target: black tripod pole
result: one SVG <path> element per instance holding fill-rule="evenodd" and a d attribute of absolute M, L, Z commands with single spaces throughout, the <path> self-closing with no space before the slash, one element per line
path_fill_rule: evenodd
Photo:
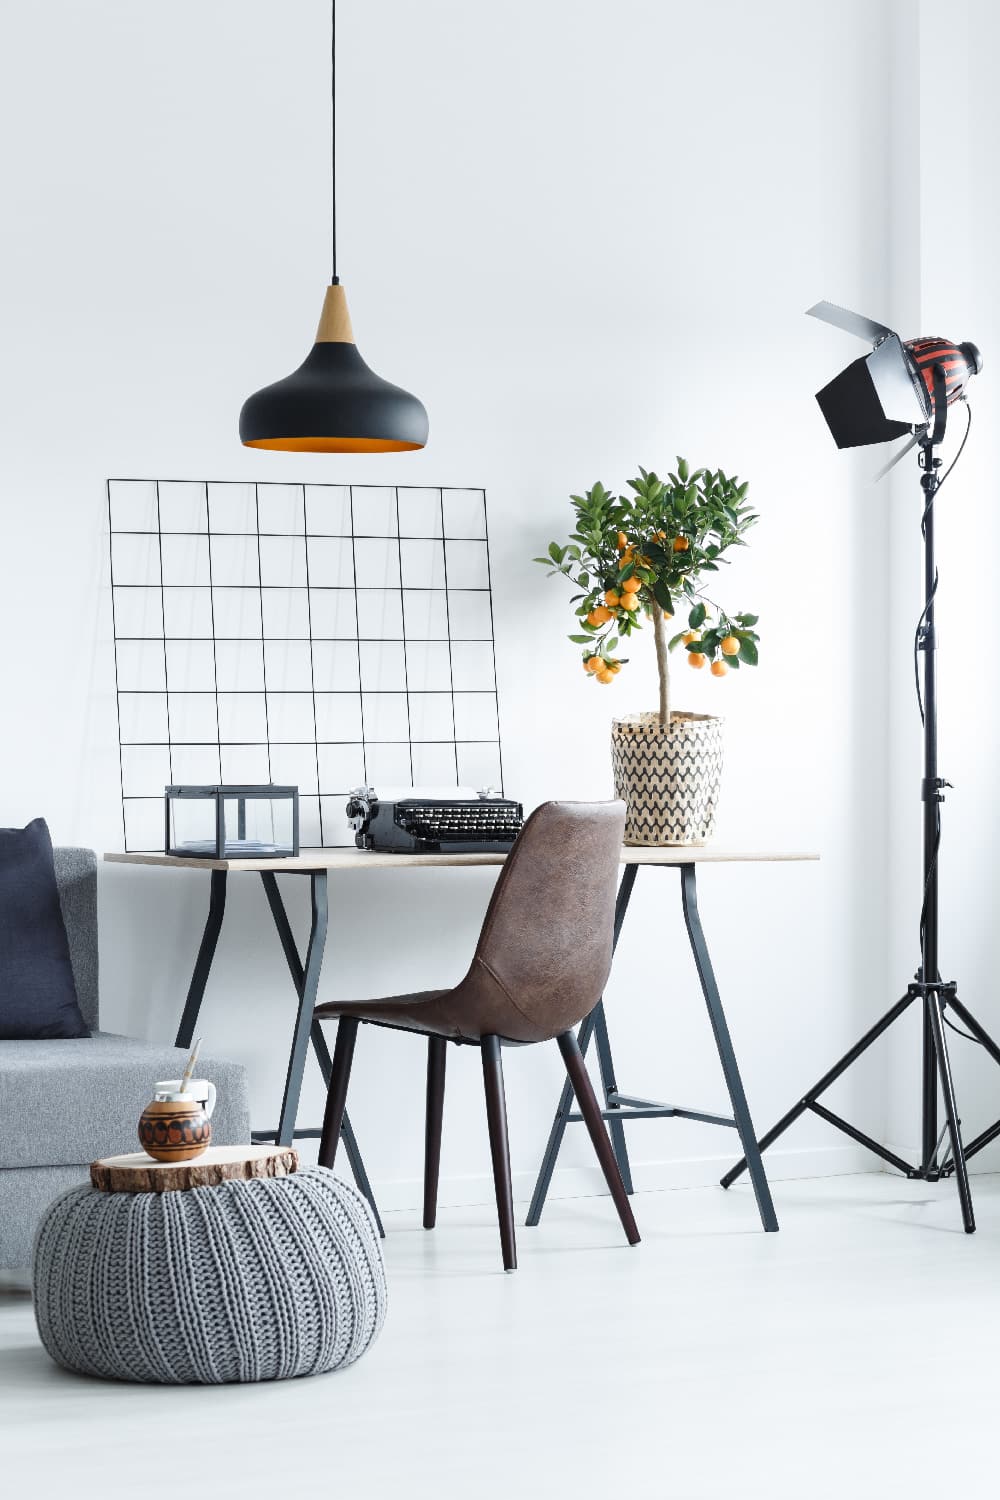
<path fill-rule="evenodd" d="M 920 930 L 921 950 L 919 986 L 923 1002 L 922 1105 L 921 1177 L 935 1181 L 943 1172 L 939 1161 L 938 1084 L 943 1097 L 951 1153 L 945 1169 L 955 1172 L 965 1231 L 973 1234 L 975 1221 L 946 1037 L 944 1007 L 955 994 L 955 985 L 942 982 L 939 965 L 939 853 L 941 830 L 940 808 L 946 783 L 939 775 L 937 730 L 935 596 L 938 582 L 934 547 L 935 527 L 934 500 L 940 481 L 941 461 L 934 449 L 943 439 L 947 412 L 944 370 L 936 364 L 933 371 L 935 415 L 933 429 L 920 445 L 921 484 L 925 499 L 923 519 L 925 605 L 916 645 L 923 657 L 923 696 L 924 777 L 922 782 L 924 883 Z"/>
<path fill-rule="evenodd" d="M 938 854 L 940 838 L 940 803 L 943 799 L 938 777 L 938 747 L 936 697 L 936 660 L 935 595 L 937 586 L 934 499 L 939 482 L 940 458 L 935 457 L 933 433 L 921 446 L 920 460 L 925 501 L 922 522 L 924 550 L 924 586 L 925 606 L 922 624 L 918 632 L 917 649 L 922 653 L 924 770 L 922 785 L 923 813 L 923 899 L 921 913 L 921 962 L 919 976 L 926 998 L 930 986 L 940 983 L 938 950 L 939 922 L 938 883 Z M 930 1006 L 925 1004 L 923 1017 L 921 1162 L 925 1174 L 936 1173 L 938 1166 L 938 1066 Z"/>

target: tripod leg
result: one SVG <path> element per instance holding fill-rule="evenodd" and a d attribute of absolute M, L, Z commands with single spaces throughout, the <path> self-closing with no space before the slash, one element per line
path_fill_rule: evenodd
<path fill-rule="evenodd" d="M 934 1044 L 946 1115 L 965 1232 L 970 1235 L 976 1228 L 964 1152 L 961 1139 L 957 1107 L 943 1022 L 940 995 L 934 990 L 926 996 L 927 1013 Z"/>
<path fill-rule="evenodd" d="M 921 1160 L 923 1172 L 929 1175 L 933 1174 L 939 1166 L 938 1153 L 939 1130 L 938 1125 L 937 1061 L 938 1057 L 930 1006 L 925 1005 L 923 1019 L 922 1054 L 922 1135 Z"/>
<path fill-rule="evenodd" d="M 916 995 L 907 993 L 861 1038 L 859 1042 L 804 1095 L 760 1140 L 758 1144 L 762 1153 L 776 1140 L 846 1071 L 911 1004 Z M 728 1189 L 747 1167 L 747 1160 L 745 1156 L 721 1178 L 721 1185 Z"/>
<path fill-rule="evenodd" d="M 955 995 L 949 997 L 948 1003 L 954 1010 L 968 1029 L 990 1055 L 994 1061 L 1000 1064 L 1000 1047 Z"/>

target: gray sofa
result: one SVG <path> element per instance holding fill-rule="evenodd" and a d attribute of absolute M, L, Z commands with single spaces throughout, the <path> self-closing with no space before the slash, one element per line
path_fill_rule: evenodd
<path fill-rule="evenodd" d="M 22 1269 L 29 1264 L 35 1227 L 49 1202 L 62 1191 L 87 1180 L 89 1163 L 97 1157 L 139 1150 L 136 1123 L 157 1079 L 178 1076 L 187 1055 L 179 1049 L 98 1030 L 98 949 L 96 856 L 88 849 L 55 848 L 56 875 L 80 1006 L 93 1036 L 78 1040 L 0 1041 L 0 1270 Z M 212 1119 L 214 1144 L 234 1144 L 249 1141 L 250 1117 L 244 1069 L 238 1064 L 202 1058 L 196 1071 L 216 1083 L 219 1099 Z"/>

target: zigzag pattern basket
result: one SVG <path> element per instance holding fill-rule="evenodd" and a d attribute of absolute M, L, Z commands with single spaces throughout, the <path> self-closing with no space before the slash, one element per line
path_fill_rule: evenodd
<path fill-rule="evenodd" d="M 612 760 L 616 795 L 626 803 L 625 843 L 629 845 L 689 845 L 706 843 L 714 829 L 723 762 L 722 720 L 713 716 L 683 713 L 672 714 L 669 733 L 660 727 L 657 713 L 645 713 L 612 722 Z"/>

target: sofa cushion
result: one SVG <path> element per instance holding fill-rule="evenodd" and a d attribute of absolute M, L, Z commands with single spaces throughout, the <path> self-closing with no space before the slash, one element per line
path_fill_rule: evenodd
<path fill-rule="evenodd" d="M 142 1109 L 151 1100 L 155 1081 L 180 1075 L 188 1054 L 182 1049 L 97 1031 L 86 1040 L 0 1041 L 0 1168 L 84 1164 L 100 1157 L 140 1150 L 136 1129 Z M 219 1097 L 212 1119 L 214 1144 L 239 1144 L 249 1140 L 250 1123 L 244 1069 L 238 1064 L 201 1058 L 197 1072 L 215 1082 Z"/>
<path fill-rule="evenodd" d="M 86 1039 L 90 1035 L 79 1007 L 67 937 L 57 888 L 49 830 L 43 819 L 36 819 L 23 829 L 0 829 L 0 1039 Z"/>

